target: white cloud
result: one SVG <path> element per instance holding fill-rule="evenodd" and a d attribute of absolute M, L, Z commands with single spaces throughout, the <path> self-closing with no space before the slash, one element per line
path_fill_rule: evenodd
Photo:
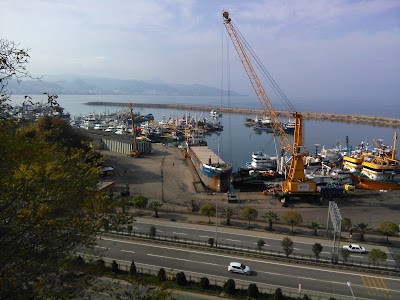
<path fill-rule="evenodd" d="M 359 98 L 368 97 L 372 93 L 383 93 L 390 91 L 389 97 L 398 98 L 400 91 L 398 84 L 400 73 L 400 63 L 397 56 L 400 51 L 400 2 L 396 0 L 373 0 L 357 1 L 333 0 L 329 1 L 285 0 L 216 1 L 212 0 L 137 0 L 133 1 L 123 0 L 73 0 L 43 1 L 3 0 L 0 24 L 4 38 L 21 43 L 22 48 L 31 48 L 31 62 L 29 67 L 37 74 L 60 74 L 71 73 L 145 80 L 158 77 L 168 82 L 205 84 L 219 87 L 221 79 L 223 25 L 221 13 L 224 8 L 229 10 L 235 23 L 258 56 L 280 85 L 291 97 L 316 98 L 323 94 L 345 98 L 350 92 Z M 231 73 L 231 86 L 240 91 L 253 92 L 229 40 L 230 45 Z M 374 92 L 366 91 L 364 83 L 373 84 Z"/>

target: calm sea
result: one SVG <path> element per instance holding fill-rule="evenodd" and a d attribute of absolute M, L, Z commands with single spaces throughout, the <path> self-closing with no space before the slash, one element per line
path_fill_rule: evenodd
<path fill-rule="evenodd" d="M 142 103 L 196 105 L 223 107 L 261 109 L 257 97 L 245 96 L 231 97 L 227 100 L 216 97 L 151 96 L 131 95 L 60 95 L 58 101 L 65 110 L 75 116 L 91 113 L 113 112 L 122 110 L 122 107 L 102 106 L 89 106 L 84 104 L 88 102 L 104 101 L 109 102 L 123 102 Z M 215 134 L 206 136 L 209 147 L 225 161 L 233 164 L 234 171 L 243 166 L 250 160 L 252 152 L 261 150 L 272 156 L 276 156 L 273 135 L 268 133 L 257 134 L 251 127 L 244 126 L 243 122 L 246 117 L 255 117 L 251 115 L 224 114 L 219 120 L 225 128 L 219 135 Z M 346 135 L 349 140 L 349 145 L 355 147 L 362 142 L 372 145 L 372 139 L 382 139 L 384 144 L 393 145 L 394 132 L 400 128 L 383 128 L 371 126 L 345 123 L 322 121 L 311 121 L 305 120 L 303 133 L 304 143 L 310 153 L 315 153 L 315 145 L 319 144 L 319 151 L 322 147 L 331 148 L 337 145 L 346 146 Z M 382 116 L 400 118 L 400 103 L 388 103 L 379 106 L 373 103 L 361 105 L 344 101 L 313 103 L 304 101 L 299 104 L 293 103 L 299 111 L 310 112 L 340 113 Z M 210 118 L 209 111 L 202 112 L 165 109 L 144 108 L 139 110 L 143 114 L 153 113 L 156 120 L 167 119 L 172 116 L 181 117 L 186 114 L 193 116 Z M 45 95 L 32 96 L 34 101 L 47 101 Z M 18 102 L 22 100 L 23 96 L 13 96 L 13 102 Z M 284 110 L 283 107 L 275 106 L 277 110 Z"/>

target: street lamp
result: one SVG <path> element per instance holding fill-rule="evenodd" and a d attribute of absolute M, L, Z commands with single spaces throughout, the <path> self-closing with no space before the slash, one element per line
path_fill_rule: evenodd
<path fill-rule="evenodd" d="M 348 280 L 347 284 L 349 287 L 351 291 L 353 299 L 355 300 L 355 297 L 351 286 L 351 282 L 349 281 Z"/>
<path fill-rule="evenodd" d="M 216 225 L 215 240 L 215 246 L 217 247 L 218 231 L 218 200 L 216 200 Z"/>

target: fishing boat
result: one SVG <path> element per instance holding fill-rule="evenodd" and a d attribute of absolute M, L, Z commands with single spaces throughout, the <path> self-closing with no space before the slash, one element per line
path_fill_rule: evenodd
<path fill-rule="evenodd" d="M 229 191 L 232 169 L 232 165 L 225 162 L 209 148 L 206 141 L 201 136 L 197 135 L 197 137 L 192 137 L 186 141 L 186 148 L 188 156 L 189 156 L 198 175 L 203 184 L 210 189 L 219 192 L 225 192 Z"/>
<path fill-rule="evenodd" d="M 394 133 L 394 145 L 391 151 L 391 157 L 386 153 L 382 152 L 375 155 L 371 158 L 362 162 L 362 168 L 359 174 L 355 174 L 357 181 L 356 188 L 371 190 L 400 190 L 400 162 L 395 157 L 396 149 L 397 133 Z"/>

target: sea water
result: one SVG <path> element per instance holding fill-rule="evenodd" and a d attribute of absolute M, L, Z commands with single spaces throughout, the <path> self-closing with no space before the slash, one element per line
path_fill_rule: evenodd
<path fill-rule="evenodd" d="M 133 103 L 133 108 L 135 103 L 170 104 L 214 106 L 216 108 L 220 107 L 260 109 L 261 105 L 256 97 L 246 96 L 238 96 L 222 99 L 217 96 L 213 97 L 199 96 L 119 95 L 59 95 L 57 100 L 62 107 L 73 116 L 77 116 L 92 113 L 101 113 L 128 110 L 128 105 L 124 107 L 118 106 L 89 106 L 84 103 L 91 102 L 116 102 Z M 275 144 L 273 134 L 264 132 L 256 133 L 252 127 L 246 127 L 243 122 L 245 118 L 254 118 L 254 115 L 246 115 L 225 113 L 218 120 L 225 127 L 219 134 L 215 133 L 206 136 L 209 147 L 225 161 L 233 164 L 233 171 L 245 166 L 245 163 L 250 161 L 252 152 L 261 150 L 271 156 L 276 156 L 280 146 Z M 337 146 L 346 147 L 346 136 L 349 140 L 349 146 L 355 148 L 363 142 L 367 145 L 373 145 L 373 140 L 382 139 L 384 144 L 393 146 L 393 139 L 395 131 L 399 131 L 399 128 L 379 127 L 368 125 L 346 123 L 326 121 L 304 120 L 303 125 L 303 142 L 310 154 L 314 154 L 316 150 L 320 151 L 322 147 L 333 148 Z M 368 115 L 400 118 L 400 103 L 387 103 L 379 107 L 372 103 L 360 106 L 347 101 L 310 102 L 304 101 L 295 105 L 301 112 L 312 112 L 335 113 Z M 179 118 L 188 115 L 194 117 L 211 119 L 209 110 L 199 111 L 192 111 L 156 108 L 133 109 L 136 113 L 147 114 L 152 113 L 156 120 L 167 119 L 171 117 Z M 32 96 L 34 102 L 46 102 L 47 95 Z M 23 96 L 13 95 L 12 102 L 19 102 L 23 100 Z M 276 110 L 285 110 L 275 104 Z"/>

